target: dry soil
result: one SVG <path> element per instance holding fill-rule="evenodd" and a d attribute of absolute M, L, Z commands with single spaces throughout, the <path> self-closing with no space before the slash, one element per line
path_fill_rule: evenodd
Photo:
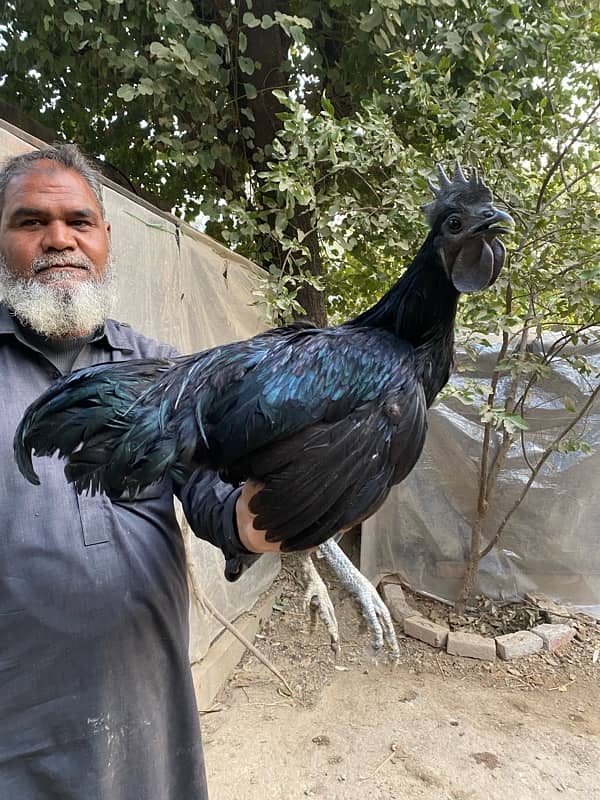
<path fill-rule="evenodd" d="M 552 797 L 600 800 L 600 625 L 581 625 L 574 643 L 554 654 L 540 654 L 515 662 L 486 663 L 454 657 L 410 639 L 400 638 L 402 657 L 397 666 L 370 658 L 367 633 L 359 627 L 355 605 L 332 585 L 344 644 L 341 656 L 335 661 L 322 626 L 311 632 L 302 608 L 301 593 L 290 575 L 283 574 L 278 583 L 278 599 L 271 619 L 255 642 L 284 676 L 294 691 L 290 698 L 276 677 L 253 657 L 247 655 L 210 710 L 205 708 L 202 717 L 211 800 L 303 800 L 308 797 L 330 800 L 413 800 L 544 800 Z M 428 601 L 419 609 L 439 618 L 441 611 Z"/>

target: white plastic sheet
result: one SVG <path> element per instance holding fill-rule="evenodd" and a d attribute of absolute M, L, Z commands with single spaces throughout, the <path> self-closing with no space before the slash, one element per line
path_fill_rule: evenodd
<path fill-rule="evenodd" d="M 361 568 L 375 583 L 385 574 L 397 574 L 417 590 L 453 602 L 461 585 L 461 577 L 469 551 L 472 524 L 477 501 L 483 427 L 474 409 L 453 399 L 431 410 L 429 432 L 423 455 L 410 476 L 394 490 L 383 508 L 363 525 Z M 563 603 L 581 607 L 600 616 L 600 403 L 596 403 L 577 430 L 591 447 L 593 452 L 553 453 L 536 478 L 524 502 L 512 516 L 498 545 L 481 562 L 475 592 L 506 600 L 520 598 L 528 591 L 537 591 Z M 565 360 L 556 362 L 550 375 L 541 380 L 531 396 L 526 451 L 529 462 L 534 464 L 554 437 L 574 418 L 564 407 L 564 398 L 568 395 L 579 409 L 589 394 L 589 386 Z M 505 466 L 501 471 L 482 539 L 485 546 L 531 476 L 520 442 L 511 447 Z M 484 350 L 469 377 L 489 383 L 496 353 Z M 600 365 L 600 344 L 579 346 L 578 352 L 596 366 Z M 460 374 L 451 379 L 460 383 Z M 495 447 L 501 441 L 497 433 Z"/>

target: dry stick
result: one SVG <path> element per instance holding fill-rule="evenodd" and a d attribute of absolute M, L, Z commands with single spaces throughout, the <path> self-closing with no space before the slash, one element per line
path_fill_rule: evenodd
<path fill-rule="evenodd" d="M 394 742 L 390 747 L 391 751 L 375 769 L 370 775 L 364 777 L 360 777 L 359 781 L 363 782 L 370 779 L 387 763 L 397 754 L 398 747 Z M 403 756 L 398 756 L 401 758 L 409 758 L 405 755 Z"/>
<path fill-rule="evenodd" d="M 600 384 L 598 384 L 574 419 L 551 443 L 545 450 L 536 465 L 528 481 L 519 497 L 504 517 L 492 539 L 480 554 L 480 559 L 487 555 L 490 551 L 497 543 L 509 519 L 522 503 L 528 491 L 542 467 L 557 445 L 583 417 L 591 407 L 595 400 L 600 394 Z"/>
<path fill-rule="evenodd" d="M 293 697 L 293 691 L 283 676 L 255 646 L 241 633 L 236 628 L 211 602 L 196 581 L 191 559 L 188 559 L 188 572 L 193 595 L 200 609 L 205 608 L 266 667 L 279 679 L 284 686 L 289 696 Z"/>
<path fill-rule="evenodd" d="M 436 654 L 436 659 L 438 667 L 445 681 L 446 675 L 441 663 L 440 659 L 439 654 Z"/>

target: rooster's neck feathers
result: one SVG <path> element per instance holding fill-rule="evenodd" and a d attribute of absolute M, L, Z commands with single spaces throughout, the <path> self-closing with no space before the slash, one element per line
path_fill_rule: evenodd
<path fill-rule="evenodd" d="M 434 236 L 430 234 L 412 263 L 393 287 L 372 307 L 346 324 L 351 326 L 384 328 L 411 344 L 415 350 L 428 406 L 447 381 L 453 358 L 454 324 L 459 294 L 448 278 L 433 244 Z"/>

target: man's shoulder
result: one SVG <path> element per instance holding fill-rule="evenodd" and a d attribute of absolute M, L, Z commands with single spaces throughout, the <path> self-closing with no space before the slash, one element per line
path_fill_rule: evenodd
<path fill-rule="evenodd" d="M 134 329 L 128 323 L 108 318 L 105 323 L 105 334 L 111 346 L 126 352 L 130 352 L 134 358 L 171 358 L 180 354 L 172 345 L 147 336 Z"/>

